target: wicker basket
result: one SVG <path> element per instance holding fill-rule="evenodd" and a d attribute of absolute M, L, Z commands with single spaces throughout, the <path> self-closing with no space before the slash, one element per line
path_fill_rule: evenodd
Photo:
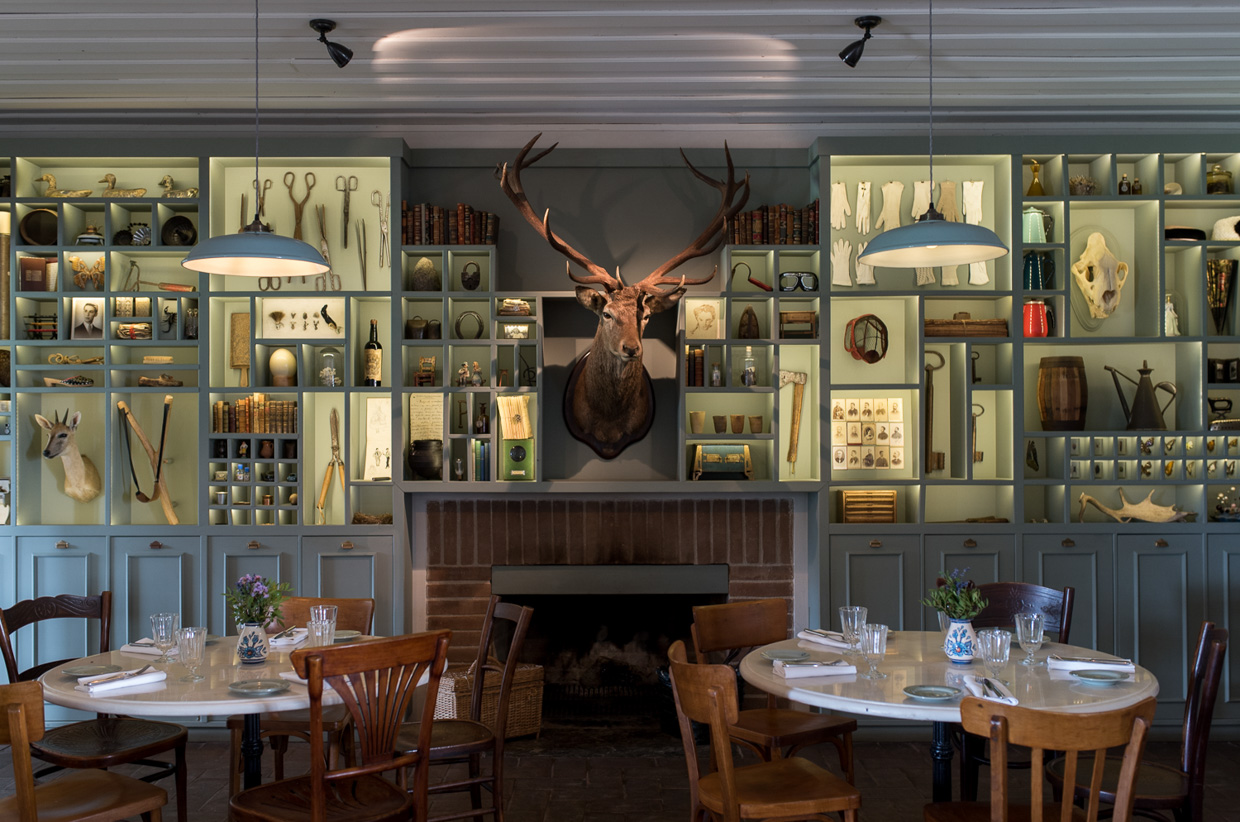
<path fill-rule="evenodd" d="M 539 734 L 541 725 L 544 673 L 541 664 L 518 664 L 514 673 L 508 716 L 507 738 Z M 447 672 L 441 678 L 434 715 L 434 719 L 468 718 L 474 677 L 472 664 L 469 671 Z M 483 693 L 482 722 L 493 727 L 496 717 L 500 677 L 493 675 L 486 678 L 488 684 Z"/>

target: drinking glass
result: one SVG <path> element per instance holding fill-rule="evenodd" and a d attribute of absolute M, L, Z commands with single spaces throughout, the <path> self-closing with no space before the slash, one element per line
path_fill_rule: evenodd
<path fill-rule="evenodd" d="M 179 627 L 179 613 L 157 613 L 150 616 L 152 631 L 152 638 L 154 646 L 160 651 L 161 656 L 154 660 L 154 663 L 169 663 L 168 651 L 177 644 L 177 631 Z"/>
<path fill-rule="evenodd" d="M 849 645 L 846 655 L 853 656 L 859 654 L 859 643 L 861 631 L 867 616 L 867 608 L 863 606 L 840 606 L 839 611 L 842 627 L 841 631 Z"/>
<path fill-rule="evenodd" d="M 888 626 L 884 624 L 866 623 L 862 628 L 860 640 L 860 651 L 869 666 L 869 671 L 860 675 L 868 679 L 881 679 L 886 678 L 888 674 L 877 671 L 878 665 L 884 657 L 888 631 Z"/>
<path fill-rule="evenodd" d="M 1027 653 L 1027 657 L 1020 663 L 1027 666 L 1036 666 L 1040 664 L 1034 657 L 1035 652 L 1041 647 L 1044 636 L 1044 615 L 1040 613 L 1022 613 L 1015 616 L 1016 633 L 1019 645 Z"/>
<path fill-rule="evenodd" d="M 182 677 L 180 681 L 189 682 L 202 681 L 205 677 L 197 673 L 197 669 L 203 662 L 207 632 L 207 627 L 194 626 L 182 628 L 177 632 L 177 644 L 179 660 L 189 671 L 189 675 Z"/>
<path fill-rule="evenodd" d="M 327 646 L 332 645 L 334 641 L 335 625 L 334 621 L 318 620 L 311 619 L 307 624 L 308 636 L 307 644 L 310 646 Z"/>
<path fill-rule="evenodd" d="M 336 605 L 314 605 L 310 607 L 310 618 L 314 621 L 326 621 L 335 624 L 338 610 Z"/>
<path fill-rule="evenodd" d="M 984 666 L 992 678 L 999 679 L 999 673 L 1008 664 L 1012 637 L 1010 632 L 995 628 L 988 628 L 977 632 L 978 645 Z"/>

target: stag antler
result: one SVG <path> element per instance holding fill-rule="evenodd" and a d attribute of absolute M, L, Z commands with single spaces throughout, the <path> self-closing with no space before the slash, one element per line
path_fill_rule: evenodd
<path fill-rule="evenodd" d="M 721 245 L 725 237 L 723 230 L 725 226 L 744 206 L 750 193 L 750 177 L 748 171 L 741 185 L 736 182 L 734 165 L 725 140 L 725 154 L 727 166 L 727 180 L 717 180 L 704 174 L 689 161 L 682 148 L 680 155 L 695 177 L 719 191 L 721 198 L 719 209 L 707 227 L 688 247 L 670 259 L 640 282 L 638 286 L 650 290 L 657 286 L 676 283 L 678 287 L 685 285 L 698 285 L 708 282 L 716 275 L 718 268 L 717 264 L 710 275 L 702 279 L 670 278 L 667 274 L 687 261 L 710 254 Z M 741 196 L 733 202 L 739 191 Z"/>
<path fill-rule="evenodd" d="M 619 276 L 615 277 L 568 244 L 550 229 L 548 208 L 540 220 L 537 216 L 524 191 L 519 174 L 553 151 L 558 142 L 529 159 L 525 159 L 537 141 L 543 135 L 540 131 L 519 152 L 510 171 L 508 163 L 503 164 L 500 171 L 500 184 L 502 190 L 522 215 L 555 250 L 591 273 L 588 277 L 575 276 L 566 262 L 566 272 L 573 281 L 585 285 L 601 285 L 609 292 L 625 287 Z"/>

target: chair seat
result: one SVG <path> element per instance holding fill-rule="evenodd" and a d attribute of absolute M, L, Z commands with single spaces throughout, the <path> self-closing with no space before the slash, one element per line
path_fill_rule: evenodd
<path fill-rule="evenodd" d="M 822 741 L 822 737 L 856 731 L 858 722 L 854 719 L 826 714 L 819 714 L 796 710 L 763 708 L 740 711 L 737 723 L 729 728 L 730 735 L 765 746 L 781 748 Z"/>
<path fill-rule="evenodd" d="M 167 794 L 163 789 L 130 777 L 99 770 L 68 771 L 54 780 L 34 787 L 39 822 L 95 822 L 99 820 L 115 820 L 159 810 L 167 803 Z M 16 795 L 0 799 L 0 820 L 20 819 Z"/>
<path fill-rule="evenodd" d="M 1145 809 L 1173 809 L 1183 806 L 1189 791 L 1189 780 L 1187 774 L 1175 768 L 1142 761 L 1138 766 L 1134 786 L 1134 807 Z M 1098 795 L 1103 803 L 1113 804 L 1115 800 L 1115 791 L 1122 763 L 1121 758 L 1109 757 L 1105 760 L 1101 790 Z M 1078 762 L 1076 794 L 1087 797 L 1089 792 L 1088 784 L 1092 777 L 1092 760 Z M 1064 785 L 1064 760 L 1058 757 L 1046 766 L 1046 777 L 1057 790 Z"/>
<path fill-rule="evenodd" d="M 265 714 L 260 717 L 260 727 L 263 732 L 288 733 L 299 733 L 303 736 L 308 736 L 310 719 L 309 709 L 292 710 Z M 349 724 L 351 717 L 344 705 L 335 705 L 322 708 L 324 732 L 342 731 Z M 230 715 L 227 721 L 227 727 L 231 730 L 244 728 L 245 715 Z"/>
<path fill-rule="evenodd" d="M 324 819 L 345 822 L 383 822 L 387 820 L 409 820 L 413 811 L 412 796 L 393 783 L 376 776 L 367 776 L 354 780 L 334 780 L 326 785 L 326 805 Z M 242 792 L 232 797 L 229 804 L 229 819 L 235 822 L 269 822 L 310 819 L 311 777 L 303 776 L 265 784 Z"/>
<path fill-rule="evenodd" d="M 431 762 L 440 761 L 493 750 L 493 735 L 490 729 L 484 724 L 464 719 L 446 719 L 433 721 L 431 732 Z M 420 723 L 406 723 L 402 727 L 397 744 L 397 751 L 401 753 L 410 753 L 416 750 L 416 741 L 419 733 Z"/>
<path fill-rule="evenodd" d="M 983 802 L 944 802 L 925 805 L 924 810 L 924 822 L 991 822 L 991 804 Z M 1026 805 L 1008 805 L 1008 822 L 1031 822 L 1031 807 Z M 1059 804 L 1049 803 L 1044 806 L 1043 819 L 1059 821 L 1061 810 Z M 1087 815 L 1081 808 L 1073 807 L 1071 817 L 1074 822 L 1087 820 Z"/>
<path fill-rule="evenodd" d="M 187 729 L 176 724 L 139 719 L 115 717 L 107 717 L 48 729 L 41 741 L 32 744 L 32 754 L 41 760 L 58 765 L 75 768 L 106 768 L 165 752 L 187 740 Z"/>
<path fill-rule="evenodd" d="M 777 760 L 734 768 L 734 780 L 742 818 L 795 818 L 805 815 L 861 808 L 861 798 L 858 789 L 802 757 Z M 720 773 L 716 772 L 702 777 L 698 785 L 701 804 L 715 813 L 723 813 L 722 784 Z"/>

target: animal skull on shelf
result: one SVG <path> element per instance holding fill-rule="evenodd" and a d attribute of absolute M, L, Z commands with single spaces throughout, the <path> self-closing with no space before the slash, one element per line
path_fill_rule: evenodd
<path fill-rule="evenodd" d="M 1126 282 L 1129 272 L 1129 264 L 1119 261 L 1107 247 L 1102 233 L 1094 232 L 1089 237 L 1085 248 L 1080 257 L 1071 267 L 1072 274 L 1088 305 L 1091 317 L 1101 319 L 1109 317 L 1119 305 L 1122 288 Z"/>

